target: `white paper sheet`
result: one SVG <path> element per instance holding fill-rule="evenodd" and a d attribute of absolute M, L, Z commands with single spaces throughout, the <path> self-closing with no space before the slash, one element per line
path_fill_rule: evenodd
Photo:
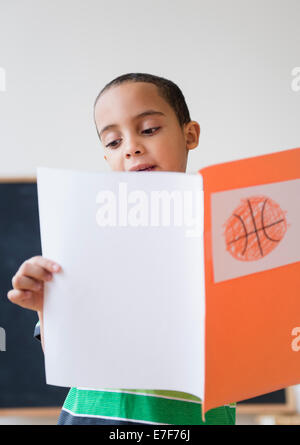
<path fill-rule="evenodd" d="M 43 256 L 59 263 L 63 271 L 54 275 L 54 280 L 45 286 L 44 327 L 46 379 L 48 384 L 72 387 L 98 388 L 159 389 L 183 391 L 203 398 L 204 378 L 204 322 L 205 316 L 203 238 L 203 197 L 202 176 L 171 172 L 132 172 L 92 173 L 58 169 L 38 168 L 37 174 L 40 223 Z M 196 220 L 198 237 L 190 219 L 183 225 L 150 225 L 145 211 L 142 218 L 144 226 L 136 225 L 141 220 L 133 210 L 140 190 L 149 198 L 153 190 L 170 192 L 176 191 L 184 197 L 184 192 L 193 193 L 193 206 L 186 200 L 185 214 L 195 215 L 197 207 L 201 217 Z M 103 191 L 110 191 L 117 204 L 117 215 L 123 215 L 115 226 L 100 226 L 101 212 L 104 208 Z M 127 190 L 127 211 L 119 196 Z"/>

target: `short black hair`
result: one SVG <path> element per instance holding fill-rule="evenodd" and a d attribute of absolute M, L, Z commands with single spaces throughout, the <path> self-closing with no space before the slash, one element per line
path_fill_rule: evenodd
<path fill-rule="evenodd" d="M 104 86 L 98 95 L 94 103 L 94 111 L 98 100 L 105 91 L 114 86 L 118 86 L 124 82 L 146 82 L 151 83 L 157 86 L 158 93 L 173 109 L 177 117 L 180 126 L 183 127 L 183 125 L 191 121 L 190 114 L 183 94 L 179 87 L 175 83 L 168 79 L 154 75 L 146 73 L 128 73 L 117 77 Z"/>

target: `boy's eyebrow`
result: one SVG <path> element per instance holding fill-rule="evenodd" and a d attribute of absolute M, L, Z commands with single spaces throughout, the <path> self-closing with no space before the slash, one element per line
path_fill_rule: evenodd
<path fill-rule="evenodd" d="M 159 111 L 150 109 L 136 115 L 133 119 L 138 119 L 136 118 L 144 117 L 150 115 L 161 115 L 166 116 L 164 113 Z M 101 136 L 103 133 L 104 132 L 111 128 L 114 128 L 119 126 L 116 124 L 111 124 L 102 128 L 102 129 L 99 134 L 101 139 Z"/>

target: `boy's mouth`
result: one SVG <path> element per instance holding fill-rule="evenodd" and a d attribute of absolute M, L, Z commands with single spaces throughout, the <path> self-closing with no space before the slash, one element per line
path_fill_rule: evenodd
<path fill-rule="evenodd" d="M 129 171 L 151 171 L 155 169 L 156 167 L 155 165 L 147 164 L 140 164 L 130 168 Z"/>

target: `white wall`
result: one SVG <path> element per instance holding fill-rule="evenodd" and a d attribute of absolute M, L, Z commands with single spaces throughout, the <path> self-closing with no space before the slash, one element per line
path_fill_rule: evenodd
<path fill-rule="evenodd" d="M 146 72 L 166 77 L 174 81 L 183 91 L 193 119 L 199 122 L 202 130 L 199 147 L 191 153 L 188 168 L 190 172 L 209 164 L 281 150 L 300 146 L 300 92 L 292 89 L 292 70 L 300 65 L 300 0 L 163 0 L 122 0 L 111 2 L 100 0 L 0 0 L 0 177 L 19 176 L 35 176 L 37 165 L 57 167 L 108 171 L 93 123 L 92 108 L 95 97 L 103 86 L 115 77 L 128 72 Z"/>
<path fill-rule="evenodd" d="M 0 176 L 35 175 L 37 165 L 108 171 L 92 120 L 92 105 L 97 94 L 104 85 L 120 74 L 131 72 L 148 72 L 169 78 L 178 84 L 185 96 L 193 119 L 200 123 L 202 130 L 199 147 L 191 153 L 188 171 L 194 171 L 208 164 L 300 146 L 300 92 L 292 91 L 292 69 L 300 65 L 299 0 L 174 0 L 156 0 L 146 1 L 134 0 L 109 2 L 101 0 L 0 0 L 0 67 L 4 68 L 6 76 L 6 91 L 0 93 Z"/>

